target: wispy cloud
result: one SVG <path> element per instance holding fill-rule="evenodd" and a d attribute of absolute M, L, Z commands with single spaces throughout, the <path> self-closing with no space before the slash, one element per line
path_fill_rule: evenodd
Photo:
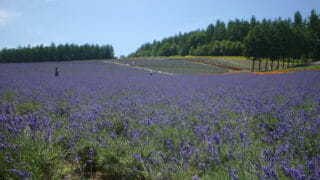
<path fill-rule="evenodd" d="M 13 21 L 13 20 L 21 15 L 20 13 L 13 11 L 11 11 L 0 9 L 0 27 L 3 26 L 7 25 L 8 24 Z"/>

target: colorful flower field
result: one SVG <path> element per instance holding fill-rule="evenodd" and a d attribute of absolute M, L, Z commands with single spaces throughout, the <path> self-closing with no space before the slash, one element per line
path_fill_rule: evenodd
<path fill-rule="evenodd" d="M 84 62 L 0 64 L 0 179 L 194 179 L 298 179 L 315 180 L 320 178 L 320 71 L 302 71 L 284 74 L 254 74 L 198 75 L 175 75 L 155 74 L 151 75 L 146 71 L 96 61 Z M 54 66 L 60 67 L 60 76 L 54 77 Z"/>

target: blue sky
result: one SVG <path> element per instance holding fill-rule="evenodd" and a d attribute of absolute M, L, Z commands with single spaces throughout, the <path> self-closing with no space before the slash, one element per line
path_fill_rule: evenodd
<path fill-rule="evenodd" d="M 141 44 L 155 40 L 160 40 L 166 37 L 182 32 L 187 32 L 193 30 L 206 28 L 209 24 L 214 22 L 219 19 L 226 22 L 237 18 L 242 19 L 249 19 L 253 14 L 258 19 L 266 18 L 273 19 L 280 17 L 284 18 L 293 17 L 294 12 L 299 10 L 304 17 L 309 16 L 311 10 L 315 9 L 319 15 L 320 11 L 320 0 L 0 0 L 0 48 L 9 48 L 21 46 L 42 44 L 49 45 L 52 41 L 57 44 L 64 43 L 71 43 L 82 44 L 86 43 L 103 45 L 108 44 L 113 45 L 116 56 L 126 55 L 136 50 Z"/>

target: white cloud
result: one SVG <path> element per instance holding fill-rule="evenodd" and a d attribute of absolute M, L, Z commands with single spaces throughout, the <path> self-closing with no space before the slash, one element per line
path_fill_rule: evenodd
<path fill-rule="evenodd" d="M 12 11 L 4 10 L 0 9 L 0 27 L 3 26 L 7 25 L 8 24 L 13 21 L 13 20 L 21 15 L 20 13 Z"/>

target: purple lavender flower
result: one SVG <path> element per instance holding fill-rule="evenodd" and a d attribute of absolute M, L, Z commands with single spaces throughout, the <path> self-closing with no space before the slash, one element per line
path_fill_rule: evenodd
<path fill-rule="evenodd" d="M 263 169 L 265 178 L 276 179 L 278 179 L 278 176 L 276 171 L 274 167 L 270 166 L 264 166 L 262 167 Z"/>
<path fill-rule="evenodd" d="M 139 161 L 142 159 L 140 154 L 137 154 L 133 155 L 134 158 Z"/>
<path fill-rule="evenodd" d="M 315 169 L 315 163 L 313 161 L 309 161 L 308 163 L 307 161 L 307 166 L 310 171 L 313 172 Z"/>
<path fill-rule="evenodd" d="M 8 171 L 19 176 L 23 179 L 27 178 L 32 176 L 32 173 L 30 172 L 25 172 L 15 169 L 9 169 Z"/>
<path fill-rule="evenodd" d="M 194 175 L 193 177 L 192 175 L 192 180 L 200 180 L 200 179 L 198 175 Z"/>
<path fill-rule="evenodd" d="M 219 145 L 220 145 L 220 135 L 217 133 L 213 135 L 213 138 L 216 144 Z"/>
<path fill-rule="evenodd" d="M 205 163 L 199 162 L 198 165 L 202 170 L 206 170 L 206 169 L 208 165 Z"/>
<path fill-rule="evenodd" d="M 33 163 L 20 161 L 20 153 L 26 153 L 23 148 L 30 145 L 27 143 L 44 144 L 64 149 L 67 155 L 79 162 L 90 164 L 96 161 L 98 149 L 89 148 L 89 158 L 81 159 L 77 156 L 77 149 L 86 143 L 98 148 L 115 148 L 123 149 L 117 142 L 124 140 L 129 147 L 150 146 L 157 152 L 161 151 L 158 156 L 151 153 L 150 157 L 143 157 L 147 169 L 155 173 L 159 170 L 162 175 L 167 176 L 165 169 L 187 171 L 209 170 L 211 166 L 220 169 L 226 164 L 246 161 L 247 153 L 261 151 L 262 156 L 249 157 L 251 163 L 256 161 L 257 178 L 278 179 L 278 166 L 289 179 L 319 179 L 320 175 L 319 166 L 320 156 L 316 153 L 320 151 L 319 136 L 320 126 L 319 71 L 307 71 L 277 75 L 262 75 L 250 74 L 197 76 L 193 75 L 158 75 L 149 79 L 142 70 L 129 68 L 100 62 L 62 62 L 65 71 L 63 76 L 57 80 L 46 74 L 53 63 L 0 64 L 0 151 L 4 154 L 4 169 L 12 169 L 12 176 L 28 175 L 23 171 L 15 171 Z M 229 169 L 230 179 L 237 179 L 240 174 L 247 174 L 247 168 L 237 170 Z M 11 91 L 17 95 L 13 103 L 1 102 L 3 95 Z M 26 102 L 34 102 L 37 107 L 26 112 L 21 105 Z M 141 154 L 132 154 L 134 160 L 141 160 Z M 201 179 L 196 174 L 194 179 Z M 37 73 L 31 70 L 37 68 Z M 198 168 L 192 169 L 195 164 Z"/>

